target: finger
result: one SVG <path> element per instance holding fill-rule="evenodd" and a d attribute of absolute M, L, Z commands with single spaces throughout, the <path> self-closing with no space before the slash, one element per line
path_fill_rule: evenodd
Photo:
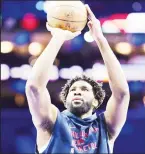
<path fill-rule="evenodd" d="M 93 15 L 93 13 L 88 4 L 85 5 L 85 6 L 89 14 Z"/>
<path fill-rule="evenodd" d="M 46 22 L 46 27 L 48 31 L 51 31 L 52 29 L 53 28 L 49 26 L 48 22 Z"/>
<path fill-rule="evenodd" d="M 87 24 L 89 28 L 89 30 L 92 26 L 92 21 L 89 21 Z"/>
<path fill-rule="evenodd" d="M 88 4 L 85 5 L 88 13 L 88 17 L 89 19 L 95 17 L 94 13 L 93 13 Z"/>

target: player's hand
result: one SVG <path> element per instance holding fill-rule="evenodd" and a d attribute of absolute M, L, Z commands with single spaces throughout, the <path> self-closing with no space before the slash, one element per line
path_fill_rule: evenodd
<path fill-rule="evenodd" d="M 98 37 L 102 37 L 103 35 L 103 33 L 101 27 L 100 21 L 96 18 L 94 14 L 90 8 L 89 5 L 85 5 L 87 11 L 88 17 L 89 20 L 87 24 L 89 28 L 91 34 L 95 41 Z"/>
<path fill-rule="evenodd" d="M 74 38 L 81 34 L 81 31 L 75 32 L 74 33 L 70 31 L 66 30 L 63 30 L 59 28 L 54 28 L 49 26 L 47 22 L 46 24 L 46 27 L 48 31 L 50 31 L 52 36 L 61 37 L 63 40 L 64 38 L 64 41 L 73 39 Z"/>

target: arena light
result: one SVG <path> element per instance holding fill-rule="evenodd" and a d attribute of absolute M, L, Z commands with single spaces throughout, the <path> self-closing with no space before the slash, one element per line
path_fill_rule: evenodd
<path fill-rule="evenodd" d="M 25 102 L 25 98 L 23 94 L 16 94 L 14 98 L 16 105 L 20 106 L 19 107 L 23 106 Z"/>
<path fill-rule="evenodd" d="M 128 81 L 136 81 L 140 80 L 141 81 L 145 81 L 145 73 L 142 72 L 145 72 L 144 68 L 145 68 L 144 64 L 127 64 L 127 65 L 125 64 L 120 65 L 122 66 L 123 70 Z M 95 63 L 92 68 L 93 69 L 88 69 L 84 70 L 84 73 L 89 75 L 89 76 L 94 78 L 96 80 L 104 81 L 104 82 L 108 81 L 108 76 L 107 71 L 105 65 L 97 63 Z M 73 73 L 73 69 L 69 68 L 62 68 L 61 70 L 60 68 L 59 74 L 61 78 L 66 79 L 71 79 L 73 75 L 74 77 L 75 75 Z M 136 73 L 134 73 L 134 70 L 136 70 Z"/>
<path fill-rule="evenodd" d="M 25 14 L 21 21 L 21 24 L 22 28 L 27 29 L 25 30 L 31 31 L 35 30 L 39 25 L 40 21 L 39 20 L 36 16 L 37 15 L 30 13 L 26 13 L 28 14 Z"/>
<path fill-rule="evenodd" d="M 76 76 L 78 76 L 82 74 L 83 72 L 83 68 L 81 66 L 75 65 L 69 68 L 64 68 L 60 69 L 59 74 L 60 77 L 64 79 L 70 79 Z"/>
<path fill-rule="evenodd" d="M 71 67 L 70 66 L 70 71 L 72 74 L 72 78 L 76 76 L 78 76 L 82 74 L 83 72 L 83 70 L 81 66 L 75 65 Z"/>
<path fill-rule="evenodd" d="M 128 41 L 132 44 L 136 46 L 141 46 L 145 41 L 145 34 L 132 34 L 128 39 Z"/>
<path fill-rule="evenodd" d="M 135 81 L 140 80 L 141 81 L 145 81 L 145 68 L 144 70 L 145 66 L 144 64 L 126 64 L 128 65 L 122 64 L 121 66 L 123 70 L 128 81 Z"/>
<path fill-rule="evenodd" d="M 14 47 L 13 43 L 12 43 L 8 41 L 2 41 L 1 44 L 1 53 L 5 53 L 4 54 L 12 52 L 12 51 Z"/>
<path fill-rule="evenodd" d="M 10 71 L 10 76 L 13 78 L 20 78 L 21 72 L 20 67 L 12 67 Z"/>
<path fill-rule="evenodd" d="M 127 19 L 127 25 L 125 31 L 129 33 L 145 33 L 145 13 L 132 13 L 128 14 L 126 21 Z"/>
<path fill-rule="evenodd" d="M 32 70 L 32 66 L 28 64 L 25 64 L 20 67 L 15 67 L 11 68 L 11 72 L 10 70 L 11 74 L 11 77 L 14 78 L 19 78 L 23 80 L 27 80 Z M 59 72 L 58 74 L 59 71 L 57 67 L 58 66 L 53 66 L 51 70 L 50 76 L 50 80 L 53 81 L 60 79 L 59 78 Z"/>
<path fill-rule="evenodd" d="M 137 55 L 132 57 L 131 57 L 128 62 L 128 63 L 135 64 L 145 64 L 145 55 Z"/>
<path fill-rule="evenodd" d="M 36 4 L 36 9 L 40 11 L 42 11 L 44 6 L 44 1 L 38 1 Z"/>
<path fill-rule="evenodd" d="M 132 4 L 132 8 L 136 11 L 141 11 L 142 7 L 141 3 L 137 2 L 135 2 Z"/>
<path fill-rule="evenodd" d="M 94 40 L 91 35 L 89 31 L 87 32 L 85 32 L 84 36 L 84 40 L 87 42 L 93 42 Z"/>
<path fill-rule="evenodd" d="M 69 68 L 63 68 L 59 70 L 59 76 L 63 79 L 70 79 L 71 77 L 71 75 L 69 71 Z"/>
<path fill-rule="evenodd" d="M 121 43 L 117 43 L 115 46 L 116 53 L 117 51 L 118 53 L 123 55 L 127 55 L 131 54 L 132 51 L 132 47 L 129 43 L 125 42 L 119 42 Z"/>
<path fill-rule="evenodd" d="M 92 75 L 94 79 L 99 80 L 108 81 L 108 75 L 105 65 L 99 63 L 95 63 L 92 67 Z"/>
<path fill-rule="evenodd" d="M 92 74 L 93 78 L 96 78 L 97 80 L 101 80 L 99 79 L 103 80 L 108 78 L 108 75 L 105 69 L 106 68 L 102 69 L 98 68 L 100 69 L 92 69 Z"/>
<path fill-rule="evenodd" d="M 16 19 L 15 19 L 11 17 L 9 17 L 9 18 L 5 20 L 4 24 L 4 28 L 8 31 L 12 30 L 16 25 L 17 22 Z"/>
<path fill-rule="evenodd" d="M 59 73 L 58 67 L 53 65 L 52 69 L 51 67 L 51 72 L 49 78 L 51 81 L 54 81 L 59 79 L 59 75 L 58 71 Z"/>
<path fill-rule="evenodd" d="M 25 89 L 26 81 L 22 80 L 14 80 L 11 85 L 11 87 L 13 90 L 14 91 L 18 93 L 22 93 L 20 94 L 25 93 Z"/>
<path fill-rule="evenodd" d="M 10 70 L 9 66 L 5 64 L 1 64 L 1 80 L 8 80 L 10 77 Z"/>
<path fill-rule="evenodd" d="M 92 77 L 92 69 L 89 68 L 84 70 L 84 74 L 88 76 L 88 77 Z"/>
<path fill-rule="evenodd" d="M 50 80 L 58 80 L 60 76 L 63 79 L 70 79 L 75 76 L 78 75 L 84 74 L 84 73 L 92 77 L 96 80 L 105 81 L 103 82 L 108 81 L 108 76 L 105 65 L 97 63 L 95 63 L 91 68 L 83 70 L 84 69 L 80 66 L 73 66 L 69 68 L 63 68 L 59 70 L 57 66 L 53 66 L 52 71 L 50 78 Z M 22 81 L 26 80 L 29 76 L 31 71 L 31 66 L 27 64 L 25 64 L 19 67 L 12 67 L 10 70 L 9 68 L 6 64 L 2 65 L 1 66 L 1 80 L 8 80 L 11 75 L 11 78 L 16 78 L 23 79 Z M 121 66 L 123 70 L 128 81 L 145 81 L 145 67 L 144 58 L 143 61 L 141 63 L 127 64 L 121 64 Z M 136 73 L 134 73 L 134 70 L 136 70 Z M 9 74 L 8 72 L 10 71 L 10 75 L 7 74 Z"/>
<path fill-rule="evenodd" d="M 15 40 L 16 45 L 20 45 L 20 46 L 28 44 L 30 41 L 30 36 L 29 32 L 23 31 L 19 32 L 17 32 L 14 37 L 14 42 Z"/>
<path fill-rule="evenodd" d="M 42 45 L 40 43 L 36 42 L 32 42 L 29 46 L 28 49 L 29 53 L 34 56 L 36 56 L 40 55 L 40 54 L 42 51 Z"/>
<path fill-rule="evenodd" d="M 94 63 L 92 67 L 92 69 L 96 70 L 94 69 L 98 70 L 103 69 L 101 70 L 105 69 L 105 66 L 103 64 L 99 63 Z"/>
<path fill-rule="evenodd" d="M 22 65 L 20 68 L 21 74 L 20 78 L 24 80 L 27 80 L 32 70 L 32 67 L 30 65 L 26 64 Z"/>
<path fill-rule="evenodd" d="M 145 17 L 145 13 L 131 13 L 129 14 L 114 14 L 106 18 L 100 18 L 100 21 L 102 21 L 102 29 L 104 33 L 117 33 L 119 29 L 120 32 L 133 33 L 145 33 L 145 19 L 144 21 Z"/>
<path fill-rule="evenodd" d="M 16 54 L 24 57 L 25 56 L 29 56 L 28 49 L 28 45 L 26 44 L 24 45 L 16 46 L 16 49 L 18 49 L 13 51 L 16 53 Z"/>
<path fill-rule="evenodd" d="M 110 20 L 106 21 L 102 24 L 102 31 L 105 33 L 120 33 L 120 29 Z"/>
<path fill-rule="evenodd" d="M 127 20 L 125 19 L 115 19 L 111 21 L 120 29 L 121 32 L 123 29 L 123 32 L 126 26 L 127 22 Z"/>

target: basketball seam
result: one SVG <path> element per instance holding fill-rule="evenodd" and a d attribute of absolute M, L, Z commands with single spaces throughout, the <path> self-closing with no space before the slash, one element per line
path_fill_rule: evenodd
<path fill-rule="evenodd" d="M 59 20 L 70 22 L 85 22 L 87 20 L 79 21 L 73 21 L 62 19 L 51 16 L 49 16 L 49 17 Z"/>

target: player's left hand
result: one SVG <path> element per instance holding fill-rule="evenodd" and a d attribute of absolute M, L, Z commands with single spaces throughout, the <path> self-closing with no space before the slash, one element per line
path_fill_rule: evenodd
<path fill-rule="evenodd" d="M 52 36 L 61 37 L 64 41 L 73 39 L 74 38 L 81 34 L 81 31 L 74 32 L 74 33 L 70 31 L 61 29 L 59 28 L 54 28 L 49 26 L 47 22 L 46 25 L 47 30 L 51 32 Z"/>
<path fill-rule="evenodd" d="M 103 36 L 103 33 L 101 27 L 100 21 L 96 18 L 94 14 L 90 8 L 89 5 L 86 4 L 85 6 L 88 14 L 88 18 L 89 20 L 87 24 L 89 28 L 91 34 L 94 40 L 96 40 L 98 38 Z"/>

